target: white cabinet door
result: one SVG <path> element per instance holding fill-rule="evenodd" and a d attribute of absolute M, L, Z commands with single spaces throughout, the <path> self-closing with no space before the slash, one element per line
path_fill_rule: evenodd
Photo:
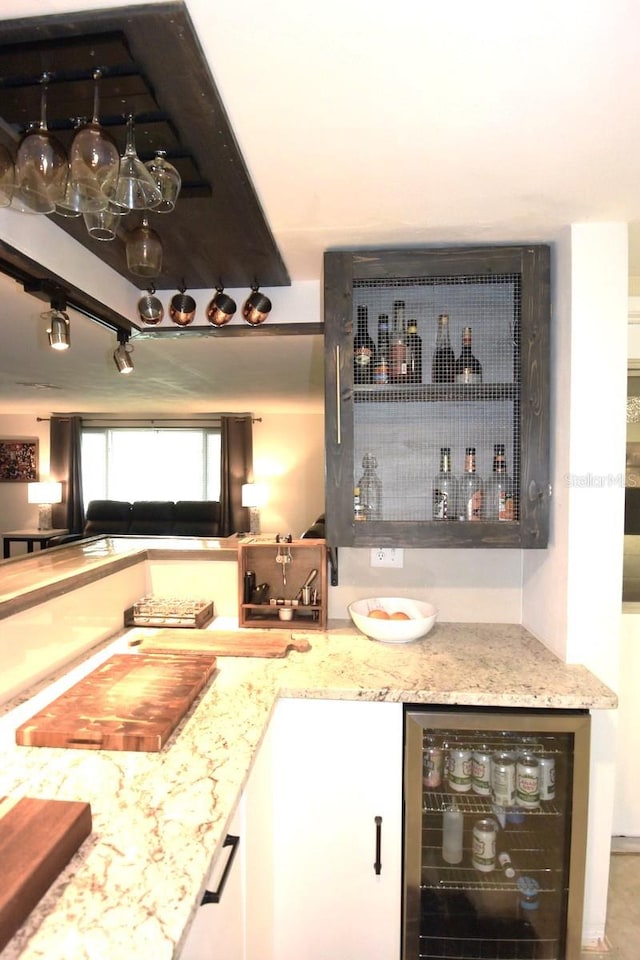
<path fill-rule="evenodd" d="M 274 824 L 274 956 L 281 960 L 391 960 L 400 956 L 401 920 L 402 740 L 402 705 L 393 703 L 301 700 L 280 700 L 273 718 Z M 377 821 L 380 817 L 379 863 L 377 868 Z"/>
<path fill-rule="evenodd" d="M 242 860 L 244 853 L 244 804 L 241 799 L 229 830 L 229 836 L 239 838 L 239 843 L 218 903 L 201 904 L 195 918 L 180 956 L 180 960 L 244 960 L 244 913 Z M 215 891 L 219 889 L 223 873 L 235 848 L 231 845 L 222 849 L 211 872 L 207 886 L 207 891 Z"/>

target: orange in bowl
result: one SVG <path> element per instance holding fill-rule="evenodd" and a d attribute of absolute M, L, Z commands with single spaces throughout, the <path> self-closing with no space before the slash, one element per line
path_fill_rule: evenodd
<path fill-rule="evenodd" d="M 389 615 L 389 619 L 394 620 L 409 620 L 412 618 L 408 614 L 402 611 L 395 611 Z"/>
<path fill-rule="evenodd" d="M 384 610 L 380 608 L 375 608 L 368 613 L 367 616 L 374 619 L 382 619 L 386 620 L 390 619 L 390 615 Z"/>

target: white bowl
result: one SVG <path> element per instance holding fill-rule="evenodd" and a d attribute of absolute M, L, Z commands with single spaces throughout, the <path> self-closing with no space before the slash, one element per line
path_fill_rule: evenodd
<path fill-rule="evenodd" d="M 349 613 L 357 629 L 370 638 L 384 642 L 395 643 L 409 642 L 427 635 L 432 628 L 437 618 L 437 610 L 431 603 L 399 597 L 375 597 L 355 601 L 348 605 Z M 410 620 L 398 620 L 373 618 L 367 615 L 374 609 L 382 609 L 388 613 L 403 612 L 409 616 Z"/>

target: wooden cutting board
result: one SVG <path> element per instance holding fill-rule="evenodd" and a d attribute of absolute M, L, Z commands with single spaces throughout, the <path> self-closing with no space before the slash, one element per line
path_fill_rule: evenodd
<path fill-rule="evenodd" d="M 0 859 L 2 879 L 0 883 L 0 952 L 16 932 L 54 880 L 65 867 L 92 829 L 91 810 L 89 804 L 82 802 L 25 798 L 1 798 L 0 803 Z"/>
<path fill-rule="evenodd" d="M 116 654 L 15 730 L 18 745 L 137 751 L 159 751 L 214 672 L 217 657 L 210 652 L 184 652 L 179 655 L 159 652 L 150 653 L 142 652 Z"/>
<path fill-rule="evenodd" d="M 237 631 L 213 631 L 193 629 L 186 630 L 166 629 L 159 628 L 153 631 L 149 629 L 137 631 L 130 638 L 130 646 L 139 645 L 143 651 L 207 651 L 223 657 L 255 657 L 270 658 L 285 657 L 290 649 L 306 653 L 310 648 L 310 642 L 304 638 L 294 638 L 290 632 L 285 631 L 244 629 Z"/>

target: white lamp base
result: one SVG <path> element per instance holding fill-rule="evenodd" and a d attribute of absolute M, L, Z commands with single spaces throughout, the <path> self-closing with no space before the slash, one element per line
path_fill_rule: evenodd
<path fill-rule="evenodd" d="M 250 534 L 255 535 L 260 535 L 260 512 L 258 507 L 249 507 L 250 523 Z"/>
<path fill-rule="evenodd" d="M 38 530 L 49 530 L 53 529 L 52 516 L 52 504 L 39 504 L 38 523 Z"/>

